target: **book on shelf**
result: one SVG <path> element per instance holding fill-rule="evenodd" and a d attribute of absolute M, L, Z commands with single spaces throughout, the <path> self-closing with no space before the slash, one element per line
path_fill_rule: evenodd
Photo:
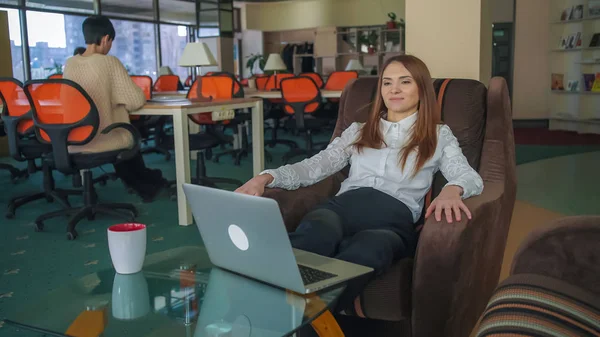
<path fill-rule="evenodd" d="M 589 0 L 588 3 L 588 16 L 591 17 L 600 16 L 600 0 Z"/>
<path fill-rule="evenodd" d="M 581 32 L 577 32 L 577 33 L 565 36 L 561 36 L 559 43 L 559 49 L 573 49 L 578 48 L 582 46 L 582 43 L 581 38 L 582 34 Z"/>
<path fill-rule="evenodd" d="M 595 33 L 592 37 L 589 44 L 589 47 L 599 47 L 600 45 L 600 33 Z"/>
<path fill-rule="evenodd" d="M 583 75 L 584 91 L 591 91 L 595 80 L 595 74 L 591 73 L 584 73 Z"/>
<path fill-rule="evenodd" d="M 567 84 L 567 91 L 575 92 L 579 91 L 579 81 L 577 80 L 569 80 Z"/>
<path fill-rule="evenodd" d="M 581 5 L 575 5 L 564 9 L 559 20 L 562 21 L 580 20 L 583 18 L 584 6 L 580 4 Z"/>
<path fill-rule="evenodd" d="M 551 76 L 551 90 L 564 90 L 564 74 L 558 73 L 552 73 Z"/>
<path fill-rule="evenodd" d="M 594 92 L 600 92 L 600 72 L 599 72 L 595 74 L 595 78 L 591 91 Z"/>

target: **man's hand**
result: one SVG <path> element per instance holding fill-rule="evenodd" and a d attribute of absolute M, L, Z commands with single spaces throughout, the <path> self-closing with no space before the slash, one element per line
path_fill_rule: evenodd
<path fill-rule="evenodd" d="M 435 212 L 435 219 L 440 222 L 442 217 L 442 212 L 444 212 L 448 223 L 453 223 L 453 218 L 452 213 L 454 213 L 457 221 L 461 221 L 461 209 L 465 212 L 468 218 L 471 219 L 471 214 L 469 210 L 462 200 L 461 196 L 463 191 L 460 186 L 450 185 L 443 188 L 439 195 L 435 198 L 426 211 L 425 218 L 428 218 L 431 214 Z"/>

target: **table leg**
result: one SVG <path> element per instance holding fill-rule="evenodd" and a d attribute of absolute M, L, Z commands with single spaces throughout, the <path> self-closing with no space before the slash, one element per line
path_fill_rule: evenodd
<path fill-rule="evenodd" d="M 328 309 L 317 318 L 311 322 L 312 327 L 317 333 L 319 337 L 344 337 L 344 334 L 331 312 Z"/>
<path fill-rule="evenodd" d="M 253 175 L 255 176 L 264 170 L 264 129 L 263 104 L 262 100 L 258 100 L 255 105 L 252 109 L 252 142 L 253 148 L 252 152 L 253 162 Z"/>
<path fill-rule="evenodd" d="M 174 141 L 175 159 L 177 197 L 179 225 L 184 226 L 192 224 L 193 220 L 183 189 L 183 183 L 191 183 L 190 170 L 189 134 L 188 123 L 188 116 L 182 113 L 182 111 L 179 111 L 173 114 Z"/>

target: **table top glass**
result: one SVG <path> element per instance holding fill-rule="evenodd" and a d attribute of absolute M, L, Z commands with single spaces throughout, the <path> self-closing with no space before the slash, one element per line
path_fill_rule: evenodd
<path fill-rule="evenodd" d="M 104 337 L 121 336 L 139 337 L 162 336 L 192 336 L 196 337 L 231 336 L 286 336 L 311 322 L 325 310 L 332 307 L 345 287 L 340 285 L 312 295 L 303 296 L 256 281 L 215 267 L 211 264 L 204 247 L 182 247 L 146 256 L 143 271 L 137 274 L 125 275 L 116 274 L 112 268 L 88 275 L 49 293 L 35 302 L 17 308 L 6 316 L 7 324 L 17 325 L 27 330 L 59 336 L 87 336 L 94 330 Z"/>

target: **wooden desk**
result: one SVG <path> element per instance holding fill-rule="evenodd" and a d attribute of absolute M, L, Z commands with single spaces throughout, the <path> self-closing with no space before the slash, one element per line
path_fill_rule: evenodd
<path fill-rule="evenodd" d="M 281 91 L 259 91 L 252 89 L 244 88 L 244 97 L 257 97 L 265 99 L 281 99 L 282 97 Z M 337 91 L 327 90 L 321 89 L 321 96 L 324 98 L 340 98 L 343 91 Z"/>
<path fill-rule="evenodd" d="M 263 104 L 260 98 L 237 98 L 228 100 L 216 100 L 209 102 L 192 102 L 188 101 L 168 103 L 148 103 L 141 109 L 129 114 L 134 115 L 168 115 L 173 117 L 174 139 L 178 207 L 179 225 L 186 226 L 192 224 L 193 218 L 184 194 L 182 184 L 190 182 L 190 164 L 188 115 L 199 113 L 209 113 L 214 111 L 251 108 L 252 118 L 253 173 L 256 175 L 264 170 L 264 135 Z"/>
<path fill-rule="evenodd" d="M 244 95 L 246 98 L 250 97 L 254 97 L 266 99 L 282 99 L 281 91 L 259 91 L 254 89 L 244 88 Z M 164 96 L 165 97 L 176 97 L 185 98 L 187 94 L 187 91 L 171 91 L 167 92 L 153 92 L 153 98 Z M 322 89 L 321 94 L 323 98 L 340 98 L 343 91 L 326 90 Z"/>

